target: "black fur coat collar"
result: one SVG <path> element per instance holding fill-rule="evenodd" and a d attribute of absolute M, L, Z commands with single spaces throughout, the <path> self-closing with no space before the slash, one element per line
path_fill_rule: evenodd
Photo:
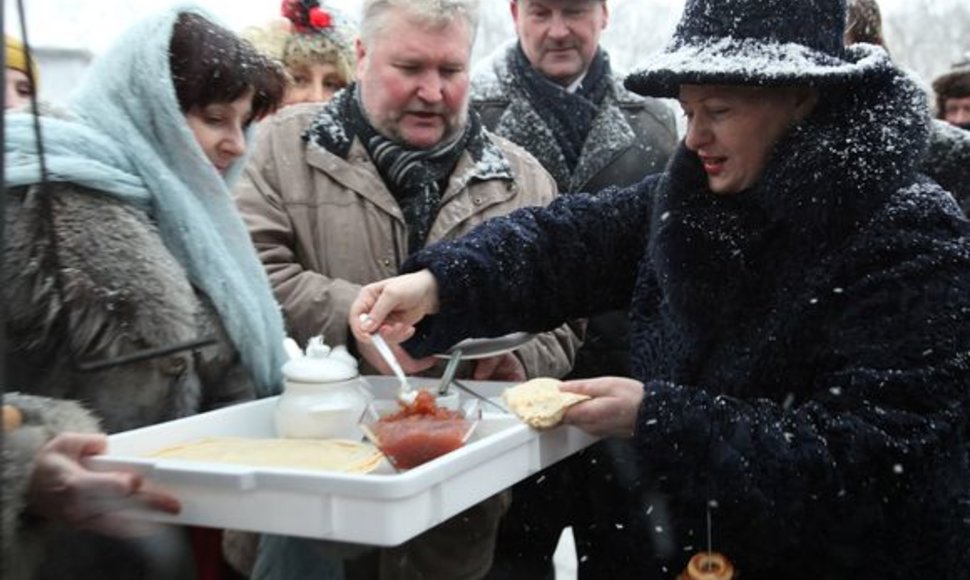
<path fill-rule="evenodd" d="M 752 189 L 735 196 L 712 195 L 698 157 L 681 144 L 656 192 L 649 252 L 672 316 L 698 338 L 710 334 L 712 326 L 725 321 L 724 312 L 738 310 L 736 302 L 764 297 L 764 273 L 790 267 L 802 268 L 841 243 L 870 219 L 875 209 L 886 203 L 892 193 L 913 177 L 916 162 L 927 141 L 928 121 L 925 98 L 919 89 L 886 60 L 885 65 L 858 87 L 846 92 L 825 93 L 814 113 L 782 139 L 769 156 L 764 176 Z"/>

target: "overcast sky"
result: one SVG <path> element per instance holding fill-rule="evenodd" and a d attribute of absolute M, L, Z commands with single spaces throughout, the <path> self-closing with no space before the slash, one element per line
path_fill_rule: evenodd
<path fill-rule="evenodd" d="M 31 43 L 41 46 L 85 48 L 96 54 L 104 50 L 116 35 L 142 15 L 175 3 L 171 0 L 21 0 L 26 6 L 28 34 Z M 278 15 L 280 2 L 276 0 L 197 0 L 193 2 L 206 8 L 236 31 L 249 25 L 260 24 Z M 5 0 L 4 26 L 7 32 L 20 37 L 18 17 L 16 12 L 17 0 Z M 356 18 L 361 0 L 327 0 L 331 5 L 343 9 Z M 880 0 L 883 11 L 889 13 L 904 5 L 908 0 Z M 609 0 L 612 6 L 642 0 Z M 684 0 L 665 0 L 673 6 L 681 7 Z M 504 0 L 483 0 L 483 2 L 499 2 Z"/>

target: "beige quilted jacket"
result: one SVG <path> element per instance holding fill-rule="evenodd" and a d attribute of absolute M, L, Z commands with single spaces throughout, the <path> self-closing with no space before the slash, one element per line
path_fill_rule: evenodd
<path fill-rule="evenodd" d="M 395 275 L 407 254 L 407 234 L 403 215 L 360 141 L 354 141 L 345 159 L 301 138 L 320 106 L 311 104 L 288 107 L 261 125 L 251 159 L 233 193 L 285 314 L 288 333 L 302 343 L 315 334 L 322 334 L 329 345 L 346 344 L 349 331 L 347 324 L 350 305 L 363 285 Z M 500 137 L 489 135 L 491 146 L 484 157 L 489 163 L 475 163 L 468 152 L 460 159 L 442 197 L 442 206 L 429 234 L 429 242 L 460 236 L 488 218 L 503 215 L 522 207 L 548 204 L 558 192 L 551 176 L 523 149 Z M 569 371 L 580 340 L 570 326 L 564 326 L 541 337 L 516 351 L 530 376 L 563 376 Z"/>

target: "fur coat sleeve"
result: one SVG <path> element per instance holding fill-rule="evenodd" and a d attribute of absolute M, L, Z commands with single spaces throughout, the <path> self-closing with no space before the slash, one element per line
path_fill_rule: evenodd
<path fill-rule="evenodd" d="M 52 184 L 47 193 L 52 199 L 52 216 L 46 217 L 39 188 L 21 188 L 9 192 L 6 217 L 9 239 L 4 255 L 2 294 L 10 311 L 7 320 L 8 343 L 6 352 L 8 379 L 31 394 L 78 401 L 96 413 L 106 432 L 116 432 L 186 416 L 226 404 L 254 398 L 254 384 L 232 344 L 211 301 L 195 287 L 159 235 L 157 227 L 143 212 L 99 192 L 71 184 Z M 214 344 L 89 372 L 79 372 L 75 363 L 97 362 L 206 338 L 214 338 Z M 61 273 L 62 289 L 54 282 L 57 267 Z"/>
<path fill-rule="evenodd" d="M 650 218 L 651 191 L 658 177 L 649 175 L 644 181 L 628 188 L 602 192 L 596 196 L 577 194 L 559 198 L 547 208 L 527 208 L 487 222 L 459 240 L 434 245 L 412 256 L 402 267 L 403 273 L 428 268 L 438 281 L 442 307 L 441 313 L 421 323 L 415 336 L 404 345 L 417 357 L 437 352 L 463 338 L 470 336 L 494 336 L 518 330 L 541 331 L 553 328 L 565 319 L 582 318 L 601 310 L 627 308 L 633 288 Z"/>
<path fill-rule="evenodd" d="M 37 523 L 28 523 L 24 516 L 26 501 L 25 495 L 33 472 L 34 461 L 38 452 L 48 441 L 60 432 L 99 432 L 98 422 L 90 413 L 75 402 L 13 393 L 3 395 L 3 404 L 14 407 L 22 418 L 22 425 L 5 432 L 2 450 L 2 552 L 3 580 L 27 578 L 42 553 L 43 537 L 43 526 Z"/>

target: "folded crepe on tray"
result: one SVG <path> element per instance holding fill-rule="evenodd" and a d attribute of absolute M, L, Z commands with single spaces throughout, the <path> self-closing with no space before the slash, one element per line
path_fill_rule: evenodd
<path fill-rule="evenodd" d="M 375 469 L 384 457 L 374 445 L 349 440 L 333 439 L 259 439 L 224 437 L 214 437 L 168 447 L 151 454 L 157 458 L 237 464 L 258 467 L 331 471 L 351 473 L 366 473 Z"/>

